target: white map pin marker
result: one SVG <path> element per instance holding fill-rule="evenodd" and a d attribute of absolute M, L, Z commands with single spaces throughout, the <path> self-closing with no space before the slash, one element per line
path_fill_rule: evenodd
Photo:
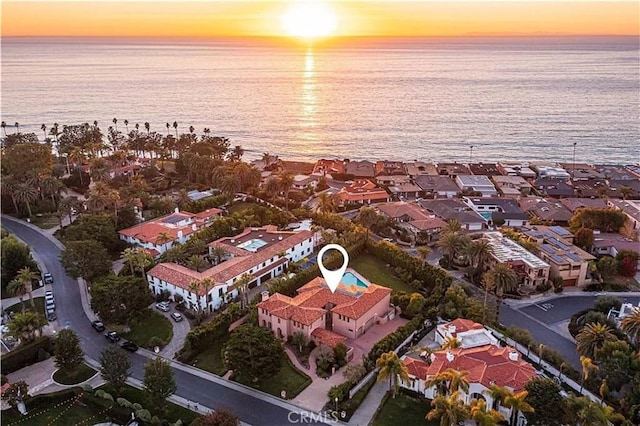
<path fill-rule="evenodd" d="M 328 286 L 333 293 L 337 288 L 346 270 L 349 260 L 348 254 L 345 248 L 337 244 L 328 244 L 319 251 L 317 258 L 319 268 Z M 323 264 L 322 258 L 325 252 L 332 249 L 337 250 L 343 255 L 343 265 L 338 269 L 333 271 L 326 268 Z"/>

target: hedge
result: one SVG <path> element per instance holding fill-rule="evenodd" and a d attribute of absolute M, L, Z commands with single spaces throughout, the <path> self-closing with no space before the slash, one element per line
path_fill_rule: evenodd
<path fill-rule="evenodd" d="M 54 341 L 48 336 L 42 336 L 29 343 L 22 345 L 8 353 L 3 355 L 0 359 L 1 367 L 3 374 L 11 373 L 25 367 L 39 362 L 38 354 L 41 349 L 51 354 L 53 353 Z"/>
<path fill-rule="evenodd" d="M 227 335 L 230 325 L 247 313 L 246 310 L 234 309 L 228 309 L 223 312 L 215 316 L 212 320 L 197 327 L 188 332 L 186 337 L 184 346 L 180 351 L 178 355 L 178 359 L 183 362 L 187 362 L 199 352 L 204 349 L 207 344 L 212 344 L 215 340 Z"/>

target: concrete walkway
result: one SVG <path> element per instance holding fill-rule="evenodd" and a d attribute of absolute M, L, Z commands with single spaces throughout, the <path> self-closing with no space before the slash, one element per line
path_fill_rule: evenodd
<path fill-rule="evenodd" d="M 308 370 L 300 364 L 290 350 L 286 349 L 288 355 L 296 367 L 307 373 L 312 379 L 312 383 L 292 400 L 293 403 L 306 409 L 313 411 L 321 411 L 328 400 L 328 393 L 331 387 L 344 383 L 345 379 L 342 373 L 346 366 L 327 379 L 319 377 L 316 373 L 316 358 L 320 351 L 320 347 L 316 347 L 311 353 L 309 357 L 309 362 L 310 366 Z"/>
<path fill-rule="evenodd" d="M 366 426 L 371 423 L 376 412 L 380 406 L 385 395 L 388 390 L 388 381 L 383 381 L 381 382 L 376 382 L 370 390 L 365 399 L 352 416 L 348 424 L 354 426 Z"/>
<path fill-rule="evenodd" d="M 176 354 L 183 346 L 187 334 L 190 330 L 191 326 L 187 318 L 183 316 L 183 320 L 178 322 L 172 319 L 170 315 L 173 311 L 177 312 L 173 303 L 169 312 L 164 312 L 158 311 L 154 306 L 150 307 L 164 316 L 169 320 L 173 327 L 173 335 L 171 340 L 168 345 L 163 348 L 160 352 L 160 355 L 166 358 L 175 358 Z"/>

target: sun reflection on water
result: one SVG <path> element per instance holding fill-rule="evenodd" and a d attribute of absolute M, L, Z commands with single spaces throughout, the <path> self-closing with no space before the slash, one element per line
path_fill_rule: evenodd
<path fill-rule="evenodd" d="M 300 136 L 305 140 L 317 140 L 317 134 L 313 131 L 317 124 L 317 82 L 316 77 L 314 55 L 310 47 L 306 52 L 302 80 L 301 105 L 302 106 L 301 115 L 301 125 L 304 129 Z"/>

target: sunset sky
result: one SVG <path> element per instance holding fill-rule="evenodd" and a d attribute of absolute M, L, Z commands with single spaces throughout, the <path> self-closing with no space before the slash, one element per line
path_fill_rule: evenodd
<path fill-rule="evenodd" d="M 384 1 L 329 0 L 321 2 L 332 18 L 330 35 L 343 36 L 436 36 L 524 34 L 543 35 L 640 35 L 640 1 L 521 1 L 517 0 L 497 2 L 481 0 L 469 1 L 418 1 L 410 2 Z M 76 1 L 68 2 L 46 1 L 2 1 L 2 36 L 174 36 L 195 37 L 218 36 L 286 36 L 299 31 L 290 24 L 283 24 L 283 17 L 291 15 L 291 8 L 304 1 L 237 1 L 166 2 L 162 1 Z"/>

